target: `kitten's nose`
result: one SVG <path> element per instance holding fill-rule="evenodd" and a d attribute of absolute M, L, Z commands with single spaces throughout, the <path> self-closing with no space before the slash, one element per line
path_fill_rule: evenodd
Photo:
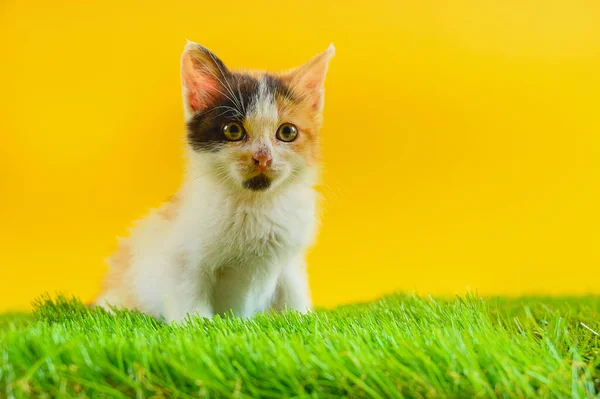
<path fill-rule="evenodd" d="M 266 170 L 270 167 L 272 163 L 272 159 L 269 153 L 263 151 L 259 151 L 253 155 L 253 159 L 255 166 L 256 166 L 262 170 Z"/>

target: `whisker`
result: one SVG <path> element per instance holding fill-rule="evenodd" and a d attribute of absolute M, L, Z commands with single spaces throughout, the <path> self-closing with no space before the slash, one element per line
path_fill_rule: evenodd
<path fill-rule="evenodd" d="M 227 79 L 225 79 L 225 82 L 218 77 L 213 71 L 209 69 L 209 70 L 218 81 L 229 91 L 230 95 L 234 97 L 235 99 L 236 100 L 230 98 L 231 101 L 235 103 L 236 107 L 240 108 L 240 112 L 241 110 L 241 103 L 238 102 L 238 100 L 232 90 L 231 87 L 227 81 Z M 219 64 L 219 62 L 213 54 L 209 52 L 209 55 L 219 70 L 219 73 L 220 71 L 222 77 L 225 78 L 225 73 Z"/>
<path fill-rule="evenodd" d="M 240 78 L 238 75 L 237 80 L 237 88 L 239 99 L 242 105 L 243 111 L 242 109 L 244 116 L 246 113 L 246 108 L 242 98 L 242 95 L 240 89 Z"/>

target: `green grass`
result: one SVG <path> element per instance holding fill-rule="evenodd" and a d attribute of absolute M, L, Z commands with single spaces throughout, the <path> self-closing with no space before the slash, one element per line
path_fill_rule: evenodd
<path fill-rule="evenodd" d="M 600 337 L 593 331 L 600 331 L 600 297 L 566 298 L 480 299 L 475 296 L 445 300 L 396 295 L 372 303 L 344 307 L 303 316 L 292 312 L 276 315 L 260 315 L 253 319 L 216 318 L 213 322 L 195 318 L 183 325 L 168 325 L 134 312 L 120 312 L 113 316 L 70 299 L 40 300 L 31 315 L 9 314 L 0 316 L 0 397 L 178 398 L 201 397 L 277 398 L 284 397 L 358 397 L 381 398 L 408 397 L 516 397 L 596 397 L 600 387 Z"/>

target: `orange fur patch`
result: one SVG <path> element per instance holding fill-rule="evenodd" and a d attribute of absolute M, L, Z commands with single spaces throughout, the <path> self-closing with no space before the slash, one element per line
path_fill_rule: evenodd
<path fill-rule="evenodd" d="M 308 165 L 313 165 L 319 161 L 321 156 L 319 134 L 322 122 L 323 98 L 324 91 L 323 87 L 329 62 L 335 52 L 334 47 L 330 46 L 327 50 L 319 54 L 307 63 L 286 73 L 279 74 L 278 78 L 288 86 L 293 93 L 300 98 L 296 101 L 283 97 L 277 98 L 278 112 L 282 121 L 293 123 L 299 128 L 300 133 L 297 139 L 291 143 L 295 151 L 304 155 Z"/>
<path fill-rule="evenodd" d="M 157 210 L 157 213 L 165 219 L 168 220 L 172 220 L 177 214 L 179 207 L 180 201 L 179 197 L 176 195 L 170 198 L 162 207 Z"/>
<path fill-rule="evenodd" d="M 104 293 L 110 293 L 120 298 L 120 305 L 129 308 L 136 308 L 136 302 L 134 297 L 131 292 L 130 276 L 128 274 L 133 260 L 133 256 L 129 239 L 121 239 L 115 252 L 107 260 L 109 268 L 105 281 L 103 289 Z M 179 208 L 180 200 L 178 196 L 173 196 L 159 208 L 155 211 L 157 215 L 168 221 L 173 220 L 177 213 Z"/>
<path fill-rule="evenodd" d="M 279 120 L 295 124 L 299 130 L 299 134 L 298 138 L 289 144 L 297 153 L 302 154 L 305 158 L 307 165 L 312 166 L 319 162 L 321 154 L 320 149 L 319 133 L 321 126 L 321 119 L 320 110 L 316 111 L 312 108 L 310 102 L 302 101 L 299 103 L 295 103 L 284 97 L 279 96 L 276 100 L 280 119 Z"/>
<path fill-rule="evenodd" d="M 103 291 L 111 293 L 118 296 L 121 302 L 119 305 L 129 308 L 134 308 L 133 298 L 128 288 L 126 282 L 128 279 L 127 273 L 130 267 L 132 260 L 132 255 L 128 240 L 121 240 L 118 245 L 117 249 L 113 255 L 107 259 L 109 270 L 104 284 Z"/>

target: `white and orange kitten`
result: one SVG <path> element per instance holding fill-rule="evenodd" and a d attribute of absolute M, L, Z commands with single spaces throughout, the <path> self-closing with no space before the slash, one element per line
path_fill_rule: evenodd
<path fill-rule="evenodd" d="M 216 314 L 230 314 L 245 317 L 268 310 L 289 308 L 304 312 L 312 309 L 304 257 L 315 236 L 317 195 L 314 189 L 318 173 L 319 136 L 322 120 L 324 81 L 328 64 L 334 53 L 333 45 L 304 65 L 285 73 L 245 72 L 230 71 L 212 52 L 197 44 L 189 42 L 182 53 L 181 66 L 184 111 L 187 128 L 187 165 L 185 179 L 180 190 L 173 198 L 136 225 L 129 238 L 122 240 L 117 251 L 109 260 L 109 270 L 104 289 L 95 304 L 132 308 L 171 321 L 183 320 L 188 314 L 210 317 Z"/>

